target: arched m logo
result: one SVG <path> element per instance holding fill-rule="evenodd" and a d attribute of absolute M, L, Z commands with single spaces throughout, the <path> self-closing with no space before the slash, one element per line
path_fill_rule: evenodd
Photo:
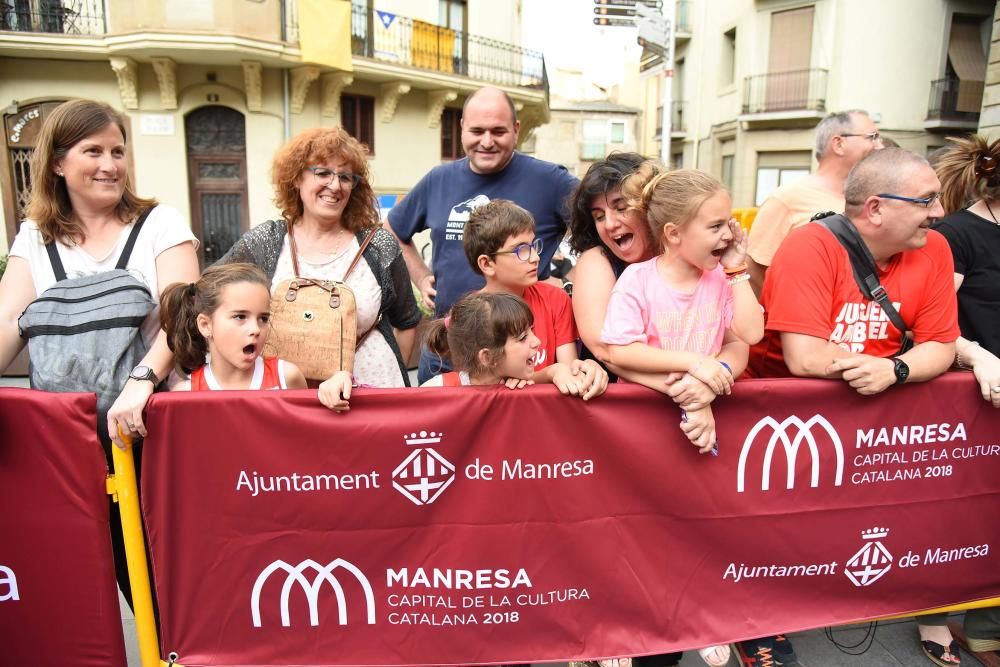
<path fill-rule="evenodd" d="M 761 489 L 765 491 L 769 490 L 771 469 L 776 446 L 780 441 L 787 461 L 787 476 L 786 489 L 793 489 L 795 481 L 795 463 L 800 446 L 803 442 L 807 443 L 811 458 L 810 486 L 815 488 L 819 486 L 820 463 L 819 448 L 812 428 L 817 427 L 827 434 L 835 451 L 836 461 L 835 486 L 840 486 L 843 480 L 844 458 L 843 446 L 837 432 L 823 416 L 818 414 L 805 421 L 793 415 L 780 422 L 769 416 L 758 421 L 746 436 L 739 458 L 737 484 L 737 492 L 744 492 L 747 461 L 751 450 L 761 432 L 768 428 L 773 429 L 767 443 L 763 460 Z M 793 426 L 796 430 L 794 438 L 789 438 L 787 430 Z"/>
<path fill-rule="evenodd" d="M 251 598 L 251 612 L 254 627 L 261 627 L 260 597 L 263 587 L 274 572 L 281 571 L 287 574 L 281 590 L 280 607 L 282 627 L 290 627 L 289 599 L 292 588 L 298 583 L 307 598 L 311 626 L 318 626 L 318 595 L 324 583 L 329 583 L 337 600 L 339 625 L 347 625 L 347 610 L 345 593 L 334 572 L 339 568 L 346 570 L 360 583 L 365 595 L 368 625 L 375 625 L 375 608 L 373 591 L 370 583 L 360 569 L 345 560 L 339 558 L 323 566 L 311 559 L 307 559 L 295 566 L 279 559 L 270 564 L 260 573 L 253 587 Z M 316 572 L 311 581 L 304 574 L 308 571 Z"/>

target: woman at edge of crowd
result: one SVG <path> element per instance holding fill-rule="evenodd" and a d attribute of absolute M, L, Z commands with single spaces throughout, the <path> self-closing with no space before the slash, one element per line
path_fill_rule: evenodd
<path fill-rule="evenodd" d="M 378 229 L 347 282 L 356 296 L 358 333 L 373 329 L 356 349 L 353 373 L 356 383 L 379 387 L 410 386 L 404 362 L 413 347 L 416 326 L 421 318 L 398 243 L 389 231 L 381 230 L 376 198 L 371 186 L 366 148 L 340 127 L 307 129 L 295 136 L 274 155 L 271 178 L 275 189 L 275 201 L 283 218 L 267 221 L 246 232 L 218 263 L 248 262 L 261 268 L 271 282 L 272 295 L 277 285 L 294 274 L 291 256 L 290 234 L 294 236 L 297 262 L 302 276 L 330 280 L 341 280 L 369 231 Z M 341 394 L 350 389 L 349 374 L 339 372 L 319 385 L 319 399 L 329 408 L 342 401 Z M 280 341 L 277 352 L 281 356 Z"/>
<path fill-rule="evenodd" d="M 941 199 L 946 215 L 933 227 L 945 237 L 951 248 L 955 264 L 955 285 L 958 301 L 961 336 L 956 342 L 956 365 L 973 371 L 981 396 L 995 408 L 1000 408 L 1000 322 L 995 313 L 1000 301 L 1000 164 L 1000 140 L 989 142 L 979 134 L 965 138 L 950 138 L 948 147 L 936 160 L 935 168 L 942 184 Z M 966 610 L 964 628 L 970 650 L 977 653 L 995 653 L 1000 651 L 1000 606 Z M 925 653 L 936 664 L 954 665 L 958 663 L 957 647 L 946 624 L 946 613 L 921 617 L 921 644 Z M 948 647 L 943 659 L 939 657 L 940 647 Z"/>
<path fill-rule="evenodd" d="M 45 244 L 52 240 L 69 277 L 113 270 L 137 218 L 147 209 L 152 209 L 139 234 L 127 267 L 147 284 L 155 304 L 166 286 L 175 282 L 191 282 L 198 279 L 197 241 L 178 211 L 135 194 L 128 169 L 125 118 L 108 104 L 79 98 L 61 104 L 44 120 L 32 159 L 32 191 L 25 218 L 11 248 L 8 263 L 0 285 L 0 369 L 6 369 L 24 345 L 17 324 L 18 317 L 33 300 L 56 282 Z M 108 413 L 107 428 L 117 446 L 123 446 L 117 429 L 134 437 L 146 435 L 142 412 L 160 379 L 167 376 L 173 365 L 173 356 L 159 327 L 159 306 L 145 318 L 141 330 L 148 350 L 137 369 L 144 367 L 152 377 L 128 379 Z M 111 510 L 112 537 L 117 578 L 130 608 L 131 603 L 117 503 Z"/>

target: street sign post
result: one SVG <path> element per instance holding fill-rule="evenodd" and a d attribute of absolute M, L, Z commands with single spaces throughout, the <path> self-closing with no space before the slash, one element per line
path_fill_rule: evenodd
<path fill-rule="evenodd" d="M 672 80 L 674 57 L 674 34 L 675 0 L 664 0 L 661 11 L 643 4 L 636 7 L 636 21 L 639 29 L 637 39 L 638 43 L 644 48 L 640 63 L 640 71 L 645 77 L 663 74 L 662 87 L 661 156 L 663 164 L 669 164 L 671 135 Z"/>

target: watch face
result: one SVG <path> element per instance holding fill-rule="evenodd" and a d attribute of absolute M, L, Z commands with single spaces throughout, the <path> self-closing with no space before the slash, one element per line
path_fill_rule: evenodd
<path fill-rule="evenodd" d="M 150 380 L 156 383 L 156 376 L 150 367 L 143 365 L 135 366 L 129 375 L 132 379 L 142 380 Z"/>
<path fill-rule="evenodd" d="M 907 380 L 909 373 L 909 368 L 906 363 L 899 359 L 894 359 L 894 369 L 897 380 L 897 383 L 902 383 Z"/>

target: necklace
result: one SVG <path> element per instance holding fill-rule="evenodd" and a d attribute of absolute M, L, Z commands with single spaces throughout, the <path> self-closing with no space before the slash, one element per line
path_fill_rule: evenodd
<path fill-rule="evenodd" d="M 1000 222 L 997 218 L 993 212 L 988 200 L 984 199 L 983 201 L 986 206 L 989 213 L 995 225 L 1000 226 Z"/>

